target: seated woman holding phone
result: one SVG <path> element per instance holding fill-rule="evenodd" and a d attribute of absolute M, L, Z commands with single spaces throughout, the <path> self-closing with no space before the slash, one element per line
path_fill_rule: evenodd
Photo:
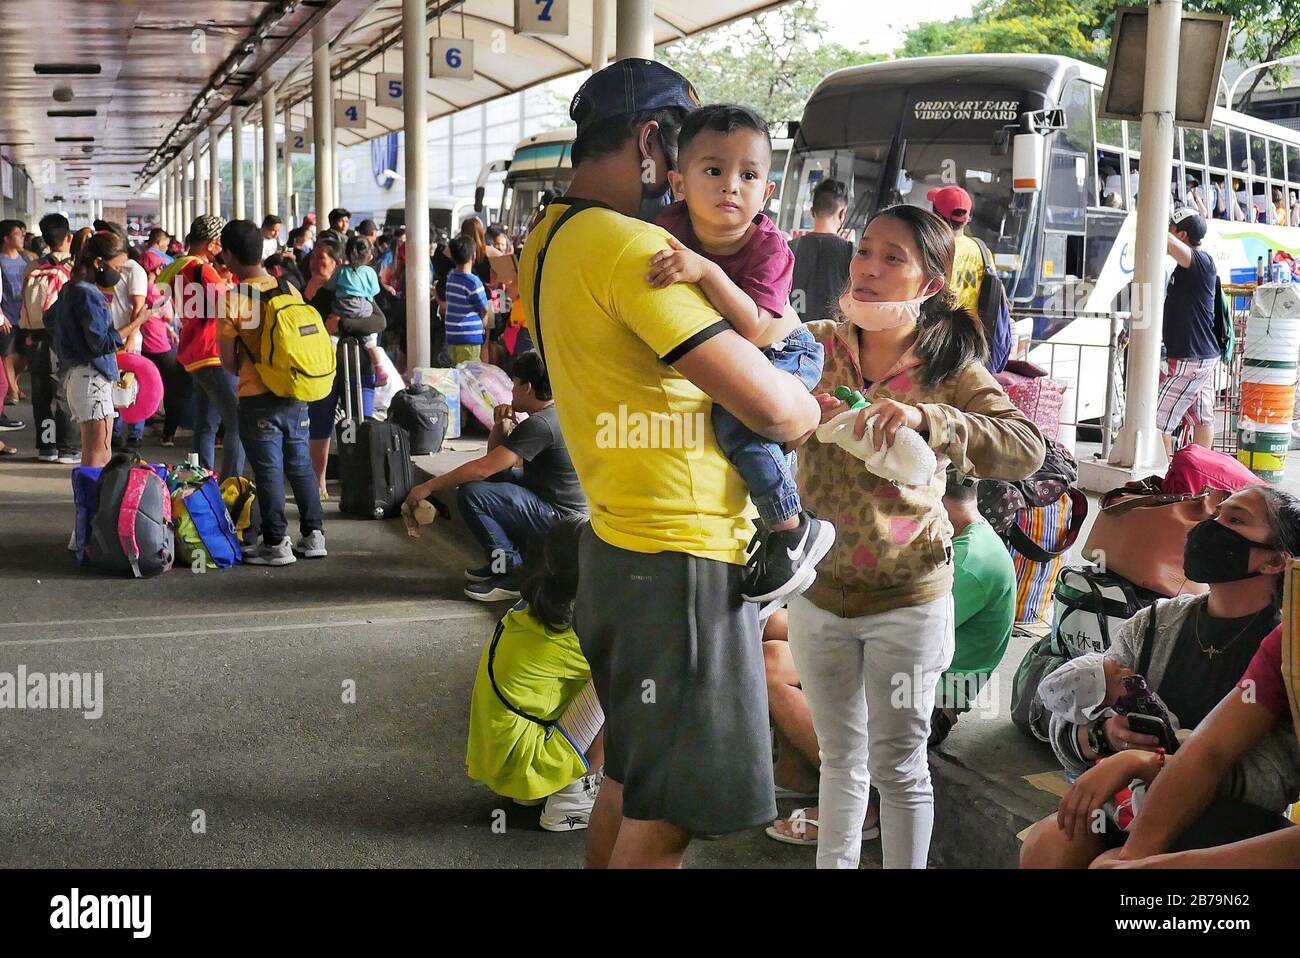
<path fill-rule="evenodd" d="M 1300 555 L 1300 499 L 1266 486 L 1250 486 L 1225 499 L 1213 517 L 1191 529 L 1183 561 L 1188 579 L 1210 585 L 1208 594 L 1161 600 L 1123 624 L 1107 651 L 1073 659 L 1044 679 L 1039 691 L 1052 714 L 1050 735 L 1055 753 L 1074 782 L 1056 814 L 1039 821 L 1026 837 L 1021 855 L 1021 867 L 1086 867 L 1108 850 L 1122 846 L 1144 818 L 1142 810 L 1161 791 L 1154 788 L 1130 811 L 1136 821 L 1105 811 L 1132 782 L 1153 783 L 1182 741 L 1196 742 L 1181 730 L 1196 729 L 1233 692 L 1264 640 L 1280 622 L 1283 574 L 1289 558 Z M 1177 848 L 1206 848 L 1231 843 L 1283 827 L 1282 811 L 1300 792 L 1300 747 L 1290 726 L 1280 722 L 1260 736 L 1220 781 L 1217 794 L 1178 835 Z"/>

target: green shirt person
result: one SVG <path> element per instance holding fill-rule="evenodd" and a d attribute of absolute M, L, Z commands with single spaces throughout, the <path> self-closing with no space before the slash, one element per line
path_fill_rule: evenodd
<path fill-rule="evenodd" d="M 955 649 L 952 662 L 941 678 L 936 694 L 936 708 L 931 721 L 930 747 L 944 740 L 960 714 L 966 711 L 1006 652 L 1015 617 L 1016 581 L 1014 567 L 1006 546 L 977 511 L 975 484 L 950 470 L 943 502 L 954 530 L 953 542 L 955 629 Z"/>

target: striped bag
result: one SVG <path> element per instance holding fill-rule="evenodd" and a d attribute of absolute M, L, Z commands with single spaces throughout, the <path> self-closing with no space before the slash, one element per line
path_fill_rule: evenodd
<path fill-rule="evenodd" d="M 1016 528 L 1008 538 L 1008 546 L 1016 573 L 1016 625 L 1050 624 L 1050 613 L 1055 584 L 1082 523 L 1082 514 L 1086 515 L 1087 501 L 1078 490 L 1071 488 L 1055 502 L 1045 506 L 1030 506 L 1020 511 L 1015 520 Z M 1015 534 L 1017 529 L 1024 537 Z"/>

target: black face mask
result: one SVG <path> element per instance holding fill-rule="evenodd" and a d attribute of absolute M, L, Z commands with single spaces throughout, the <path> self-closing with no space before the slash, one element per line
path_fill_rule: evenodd
<path fill-rule="evenodd" d="M 95 273 L 95 283 L 99 288 L 108 289 L 115 287 L 121 281 L 121 274 L 118 270 L 106 265 L 98 267 Z"/>
<path fill-rule="evenodd" d="M 1214 519 L 1208 519 L 1193 527 L 1188 535 L 1184 555 L 1184 572 L 1193 581 L 1206 584 L 1238 581 L 1258 576 L 1261 572 L 1251 572 L 1249 568 L 1251 549 L 1271 549 L 1267 544 L 1253 541 Z"/>

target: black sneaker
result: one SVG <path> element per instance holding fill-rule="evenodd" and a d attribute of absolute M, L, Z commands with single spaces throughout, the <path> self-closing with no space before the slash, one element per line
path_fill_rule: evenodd
<path fill-rule="evenodd" d="M 477 583 L 486 582 L 497 577 L 497 573 L 493 569 L 490 563 L 474 569 L 464 569 L 464 575 L 466 580 L 472 583 Z"/>
<path fill-rule="evenodd" d="M 512 601 L 519 599 L 520 595 L 517 576 L 512 575 L 496 576 L 481 582 L 472 582 L 464 588 L 464 593 L 467 597 L 484 602 Z"/>
<path fill-rule="evenodd" d="M 24 421 L 13 419 L 6 415 L 0 415 L 0 431 L 11 431 L 23 429 L 27 425 Z"/>
<path fill-rule="evenodd" d="M 835 539 L 835 530 L 831 523 L 804 513 L 798 527 L 792 530 L 774 531 L 760 529 L 749 545 L 753 552 L 747 566 L 741 594 L 746 601 L 766 604 L 779 604 L 806 590 L 814 581 L 816 566 L 831 548 Z"/>

